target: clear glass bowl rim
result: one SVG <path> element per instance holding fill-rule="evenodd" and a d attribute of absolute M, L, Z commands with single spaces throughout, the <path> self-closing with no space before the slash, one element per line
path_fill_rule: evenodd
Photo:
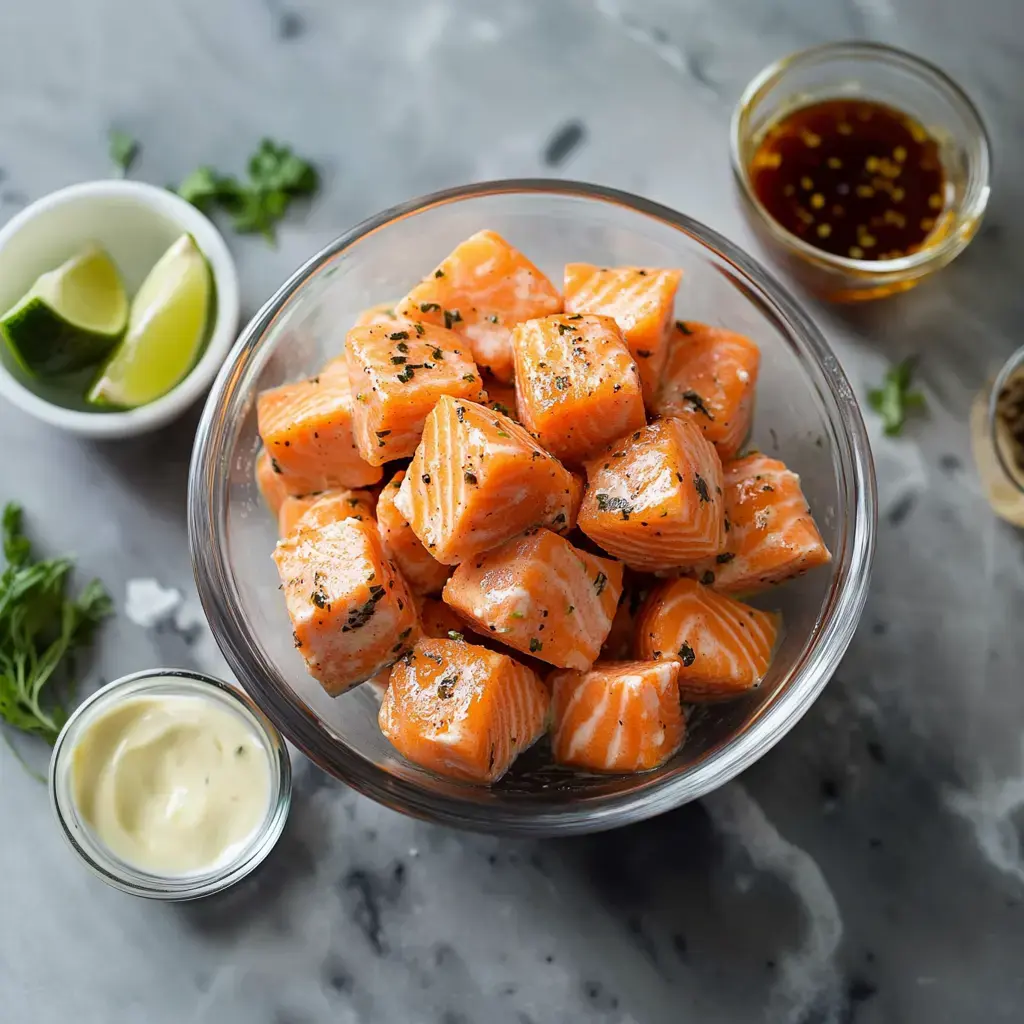
<path fill-rule="evenodd" d="M 783 228 L 767 211 L 754 191 L 742 153 L 744 115 L 766 88 L 796 68 L 823 64 L 831 58 L 876 61 L 900 66 L 927 80 L 936 91 L 943 93 L 974 126 L 977 155 L 973 187 L 969 190 L 957 218 L 957 225 L 981 219 L 987 206 L 990 190 L 991 164 L 991 143 L 984 121 L 977 107 L 963 89 L 938 66 L 912 53 L 886 44 L 863 40 L 848 40 L 820 44 L 791 53 L 768 65 L 748 83 L 734 109 L 730 124 L 730 157 L 733 174 L 745 198 L 775 239 L 788 248 L 821 266 L 855 272 L 863 276 L 888 276 L 916 270 L 935 264 L 944 265 L 957 256 L 971 240 L 954 227 L 939 244 L 896 259 L 871 261 L 842 257 L 814 247 Z"/>
<path fill-rule="evenodd" d="M 480 182 L 439 191 L 390 207 L 351 228 L 300 267 L 263 306 L 245 328 L 214 383 L 197 430 L 189 476 L 188 515 L 189 541 L 198 592 L 213 633 L 230 667 L 253 700 L 295 746 L 321 768 L 367 796 L 402 813 L 454 827 L 512 836 L 570 835 L 610 829 L 652 817 L 711 792 L 753 764 L 796 724 L 828 681 L 852 639 L 867 595 L 875 541 L 877 502 L 874 468 L 867 434 L 855 396 L 836 357 L 818 329 L 784 287 L 757 262 L 718 233 L 686 215 L 624 191 L 576 181 L 544 178 Z M 569 801 L 557 806 L 517 796 L 516 802 L 481 804 L 451 798 L 386 772 L 353 749 L 328 741 L 320 734 L 315 716 L 297 705 L 273 665 L 265 659 L 245 619 L 224 552 L 228 480 L 226 450 L 251 398 L 236 385 L 272 323 L 297 291 L 341 253 L 367 235 L 423 210 L 472 198 L 508 194 L 567 197 L 621 206 L 682 232 L 725 261 L 749 291 L 785 325 L 804 370 L 812 377 L 827 409 L 827 431 L 840 484 L 837 514 L 840 525 L 835 578 L 819 617 L 817 636 L 791 671 L 790 683 L 760 709 L 757 718 L 687 771 L 646 784 L 642 775 L 628 792 Z"/>
<path fill-rule="evenodd" d="M 266 859 L 282 833 L 290 810 L 292 787 L 291 760 L 284 737 L 248 694 L 223 681 L 196 671 L 154 667 L 121 677 L 101 687 L 82 702 L 64 724 L 51 754 L 48 779 L 51 806 L 65 840 L 89 869 L 113 887 L 136 896 L 165 901 L 188 901 L 221 892 L 247 876 Z M 260 828 L 235 858 L 212 871 L 177 877 L 165 877 L 133 869 L 105 851 L 97 840 L 82 844 L 65 817 L 60 800 L 64 760 L 74 750 L 66 745 L 80 719 L 98 704 L 113 704 L 128 691 L 127 697 L 146 696 L 146 682 L 156 683 L 178 680 L 196 690 L 214 689 L 221 698 L 239 705 L 260 732 L 275 756 L 270 765 L 277 796 Z"/>

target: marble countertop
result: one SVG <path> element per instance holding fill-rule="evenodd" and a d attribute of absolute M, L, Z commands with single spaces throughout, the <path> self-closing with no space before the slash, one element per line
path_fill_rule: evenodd
<path fill-rule="evenodd" d="M 108 174 L 106 135 L 112 125 L 136 135 L 145 147 L 135 175 L 162 184 L 203 162 L 237 168 L 262 134 L 286 140 L 324 167 L 325 189 L 306 216 L 288 222 L 276 248 L 233 237 L 248 314 L 304 259 L 355 221 L 401 198 L 469 180 L 514 175 L 560 174 L 628 189 L 688 212 L 756 251 L 732 192 L 727 159 L 727 117 L 745 81 L 771 59 L 814 42 L 857 35 L 902 44 L 946 67 L 980 103 L 996 143 L 996 178 L 989 218 L 968 253 L 930 285 L 858 314 L 811 306 L 861 395 L 894 359 L 916 351 L 932 414 L 894 441 L 871 422 L 882 504 L 876 575 L 862 627 L 835 680 L 787 739 L 740 779 L 701 802 L 632 829 L 564 842 L 509 842 L 432 828 L 379 807 L 299 763 L 292 821 L 265 868 L 227 895 L 190 905 L 160 906 L 113 892 L 78 866 L 54 828 L 45 792 L 0 745 L 0 1019 L 11 1024 L 378 1024 L 562 1024 L 566 1022 L 852 1024 L 1020 1021 L 1024 1015 L 1024 865 L 1019 830 L 1024 818 L 1024 635 L 1018 625 L 1024 570 L 1020 536 L 991 518 L 973 475 L 964 423 L 972 393 L 1021 339 L 1020 253 L 1024 244 L 1024 119 L 1018 93 L 1024 46 L 1015 0 L 635 0 L 382 0 L 376 4 L 319 0 L 183 0 L 161 4 L 36 0 L 0 10 L 0 221 L 53 187 Z M 0 406 L 0 498 L 21 500 L 41 547 L 76 553 L 83 574 L 103 577 L 122 610 L 106 630 L 88 685 L 159 662 L 219 670 L 219 653 L 196 619 L 184 518 L 186 468 L 197 413 L 147 439 L 101 446 L 59 435 Z M 124 614 L 128 580 L 152 579 L 181 593 L 177 619 L 148 628 Z"/>

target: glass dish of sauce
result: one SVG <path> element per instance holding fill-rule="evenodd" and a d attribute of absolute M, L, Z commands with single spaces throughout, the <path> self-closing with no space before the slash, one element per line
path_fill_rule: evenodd
<path fill-rule="evenodd" d="M 68 841 L 90 867 L 115 886 L 141 895 L 167 899 L 187 899 L 217 891 L 251 871 L 269 851 L 284 825 L 290 797 L 290 766 L 284 740 L 241 693 L 226 684 L 195 674 L 161 670 L 120 679 L 94 694 L 72 715 L 57 741 L 51 763 L 51 792 L 55 809 Z"/>
<path fill-rule="evenodd" d="M 835 43 L 793 54 L 764 70 L 748 85 L 732 119 L 732 167 L 750 223 L 768 248 L 801 283 L 825 299 L 843 302 L 864 301 L 906 290 L 957 256 L 975 234 L 988 200 L 990 162 L 987 135 L 977 111 L 958 86 L 935 67 L 905 52 L 874 43 Z"/>

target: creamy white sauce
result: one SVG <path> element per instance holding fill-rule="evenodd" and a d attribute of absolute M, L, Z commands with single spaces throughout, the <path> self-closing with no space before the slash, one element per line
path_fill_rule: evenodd
<path fill-rule="evenodd" d="M 212 698 L 168 694 L 128 698 L 89 724 L 72 752 L 71 785 L 77 810 L 101 843 L 122 860 L 140 870 L 162 875 L 182 875 L 209 870 L 229 861 L 252 836 L 266 815 L 271 789 L 270 762 L 262 741 L 247 721 Z"/>

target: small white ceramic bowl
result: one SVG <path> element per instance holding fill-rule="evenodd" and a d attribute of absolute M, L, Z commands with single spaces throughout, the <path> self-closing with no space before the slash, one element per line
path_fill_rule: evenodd
<path fill-rule="evenodd" d="M 236 337 L 239 315 L 239 290 L 235 266 L 222 236 L 206 216 L 180 197 L 166 189 L 134 181 L 106 180 L 79 184 L 48 194 L 19 213 L 0 229 L 0 312 L 9 309 L 27 292 L 39 275 L 56 267 L 90 243 L 97 243 L 108 251 L 119 267 L 130 296 L 167 248 L 184 232 L 191 234 L 211 266 L 216 292 L 215 321 L 201 358 L 185 379 L 166 395 L 140 408 L 119 412 L 85 411 L 63 407 L 36 394 L 14 373 L 8 352 L 0 352 L 0 396 L 35 418 L 75 435 L 98 439 L 122 438 L 149 432 L 174 420 L 207 391 Z"/>

